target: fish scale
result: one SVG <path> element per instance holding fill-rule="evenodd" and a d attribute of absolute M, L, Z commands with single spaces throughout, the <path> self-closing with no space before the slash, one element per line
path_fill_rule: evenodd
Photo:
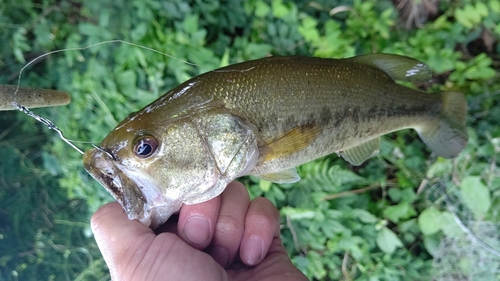
<path fill-rule="evenodd" d="M 416 129 L 421 138 L 437 155 L 448 158 L 455 157 L 467 143 L 465 128 L 467 104 L 462 93 L 446 93 L 430 94 L 397 84 L 395 80 L 414 82 L 430 80 L 432 72 L 423 64 L 413 59 L 401 56 L 384 54 L 374 54 L 346 59 L 329 59 L 298 57 L 272 57 L 240 63 L 204 73 L 181 84 L 138 112 L 129 115 L 103 140 L 100 147 L 87 151 L 83 158 L 85 169 L 97 180 L 122 204 L 130 219 L 137 219 L 154 229 L 163 223 L 184 204 L 195 204 L 209 200 L 220 194 L 229 182 L 243 175 L 252 175 L 278 183 L 290 183 L 299 180 L 295 167 L 312 160 L 335 152 L 353 165 L 359 165 L 379 151 L 379 136 L 406 128 Z"/>
<path fill-rule="evenodd" d="M 303 64 L 304 58 L 296 57 L 262 59 L 257 63 L 244 63 L 234 67 L 230 66 L 207 74 L 208 78 L 199 82 L 198 87 L 209 93 L 213 93 L 212 99 L 220 99 L 231 113 L 258 127 L 261 143 L 266 144 L 296 127 L 313 121 L 323 128 L 322 132 L 313 143 L 303 150 L 271 162 L 264 162 L 253 171 L 256 175 L 286 169 L 329 154 L 334 151 L 350 148 L 370 139 L 401 129 L 413 127 L 428 119 L 434 119 L 440 112 L 440 97 L 404 87 L 393 82 L 389 75 L 379 69 L 359 64 L 354 64 L 348 60 L 329 60 L 330 64 Z M 344 77 L 358 77 L 362 74 L 366 75 L 366 82 L 353 87 L 353 81 Z M 277 73 L 281 74 L 278 81 L 271 79 Z M 321 113 L 326 111 L 329 118 L 321 118 Z M 219 77 L 222 72 L 227 77 Z M 275 63 L 281 59 L 284 63 Z M 374 123 L 380 124 L 373 128 Z"/>

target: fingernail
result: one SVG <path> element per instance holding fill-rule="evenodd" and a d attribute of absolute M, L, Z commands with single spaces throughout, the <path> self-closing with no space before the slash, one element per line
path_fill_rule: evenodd
<path fill-rule="evenodd" d="M 215 261 L 216 261 L 224 268 L 228 265 L 229 259 L 229 254 L 227 249 L 222 247 L 221 247 L 216 246 L 211 249 L 209 254 L 213 257 Z"/>
<path fill-rule="evenodd" d="M 259 237 L 252 235 L 250 237 L 243 246 L 242 249 L 242 258 L 244 262 L 248 265 L 254 265 L 262 259 L 263 253 L 263 240 Z"/>
<path fill-rule="evenodd" d="M 185 236 L 192 244 L 201 245 L 206 243 L 209 238 L 210 225 L 207 219 L 203 217 L 199 216 L 194 216 L 190 217 L 184 226 L 183 231 Z"/>

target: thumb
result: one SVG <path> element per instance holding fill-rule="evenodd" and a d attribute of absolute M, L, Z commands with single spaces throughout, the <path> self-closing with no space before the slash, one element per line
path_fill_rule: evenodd
<path fill-rule="evenodd" d="M 91 228 L 94 234 L 98 246 L 109 268 L 113 280 L 117 280 L 115 274 L 118 272 L 124 272 L 138 264 L 145 254 L 146 248 L 142 245 L 148 245 L 154 240 L 155 236 L 154 232 L 148 227 L 136 220 L 129 220 L 122 207 L 116 201 L 103 206 L 91 217 Z"/>
<path fill-rule="evenodd" d="M 109 269 L 112 280 L 158 280 L 167 278 L 171 280 L 227 280 L 227 276 L 223 268 L 207 254 L 191 247 L 174 234 L 168 233 L 163 233 L 156 236 L 153 231 L 136 220 L 129 220 L 120 205 L 115 202 L 103 206 L 94 214 L 91 220 L 91 227 L 98 245 Z"/>

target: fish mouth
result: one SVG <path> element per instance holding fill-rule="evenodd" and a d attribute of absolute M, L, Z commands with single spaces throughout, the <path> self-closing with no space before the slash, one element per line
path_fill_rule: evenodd
<path fill-rule="evenodd" d="M 152 179 L 143 173 L 129 168 L 118 163 L 112 154 L 100 148 L 94 148 L 87 151 L 83 156 L 83 160 L 84 166 L 88 173 L 95 179 L 120 203 L 131 220 L 137 219 L 143 224 L 154 229 L 164 223 L 172 214 L 180 209 L 182 204 L 175 204 L 163 196 Z"/>

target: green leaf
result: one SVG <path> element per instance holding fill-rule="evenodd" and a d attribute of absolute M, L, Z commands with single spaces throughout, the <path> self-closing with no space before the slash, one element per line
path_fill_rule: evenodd
<path fill-rule="evenodd" d="M 412 187 L 415 185 L 412 179 L 403 171 L 398 171 L 396 174 L 396 176 L 398 180 L 399 185 L 402 187 Z"/>
<path fill-rule="evenodd" d="M 384 252 L 388 254 L 392 254 L 396 249 L 396 248 L 404 246 L 403 245 L 403 244 L 399 238 L 393 231 L 386 227 L 384 227 L 378 232 L 377 236 L 376 241 L 379 248 Z"/>
<path fill-rule="evenodd" d="M 500 1 L 498 0 L 490 0 L 489 2 L 490 8 L 491 8 L 493 12 L 498 13 L 500 13 Z"/>
<path fill-rule="evenodd" d="M 117 83 L 120 88 L 119 88 L 123 94 L 133 99 L 135 95 L 137 95 L 135 88 L 136 88 L 136 83 L 137 79 L 136 74 L 133 70 L 127 70 L 125 71 L 120 72 L 116 75 L 117 79 Z"/>
<path fill-rule="evenodd" d="M 268 181 L 264 180 L 260 180 L 259 185 L 260 189 L 264 192 L 268 192 L 270 190 L 272 183 Z"/>
<path fill-rule="evenodd" d="M 284 17 L 288 14 L 289 10 L 285 4 L 283 4 L 282 0 L 274 0 L 272 1 L 272 5 L 273 15 L 277 18 L 282 18 Z"/>
<path fill-rule="evenodd" d="M 78 27 L 80 32 L 84 35 L 92 36 L 93 35 L 100 34 L 101 30 L 102 29 L 93 24 L 89 23 L 81 23 Z"/>
<path fill-rule="evenodd" d="M 320 38 L 320 36 L 319 32 L 316 28 L 317 22 L 314 18 L 310 17 L 307 17 L 303 19 L 301 24 L 298 28 L 298 32 L 302 35 L 307 42 L 311 42 L 313 43 L 317 42 Z"/>
<path fill-rule="evenodd" d="M 308 261 L 309 261 L 308 268 L 314 273 L 314 277 L 318 279 L 322 279 L 326 276 L 327 272 L 322 262 L 321 261 L 321 257 L 318 253 L 314 251 L 310 251 L 307 255 Z"/>
<path fill-rule="evenodd" d="M 42 157 L 44 164 L 45 169 L 47 169 L 52 176 L 57 176 L 61 174 L 62 172 L 62 170 L 59 164 L 59 162 L 57 158 L 52 154 L 46 153 L 48 152 L 43 152 Z"/>
<path fill-rule="evenodd" d="M 449 159 L 445 159 L 440 157 L 440 158 L 429 167 L 426 174 L 428 178 L 440 177 L 441 176 L 446 175 L 451 173 L 453 168 L 452 161 Z"/>
<path fill-rule="evenodd" d="M 323 233 L 329 237 L 330 237 L 336 234 L 337 233 L 345 233 L 346 230 L 347 232 L 347 228 L 339 222 L 335 220 L 328 220 L 324 222 L 323 221 L 320 227 L 321 227 Z"/>
<path fill-rule="evenodd" d="M 402 202 L 394 206 L 387 207 L 384 211 L 384 216 L 390 220 L 395 223 L 397 223 L 402 219 L 410 218 L 411 217 L 417 214 L 416 213 L 415 209 L 411 206 L 411 204 L 407 202 Z"/>
<path fill-rule="evenodd" d="M 228 65 L 229 65 L 229 53 L 230 53 L 228 48 L 226 48 L 224 53 L 221 59 L 220 58 L 220 62 L 219 67 L 224 67 Z"/>
<path fill-rule="evenodd" d="M 272 186 L 270 192 L 265 195 L 274 198 L 278 201 L 284 201 L 286 197 L 286 196 L 282 190 L 281 188 L 276 185 Z M 275 203 L 277 203 L 276 201 Z"/>
<path fill-rule="evenodd" d="M 454 217 L 450 212 L 446 211 L 447 212 L 443 212 L 440 219 L 441 219 L 441 227 L 440 227 L 444 234 L 449 237 L 460 237 L 460 236 L 463 232 L 463 231 L 457 223 Z"/>
<path fill-rule="evenodd" d="M 271 10 L 271 8 L 263 1 L 259 1 L 256 3 L 255 10 L 255 15 L 260 18 L 262 18 L 266 16 Z"/>
<path fill-rule="evenodd" d="M 41 22 L 35 26 L 34 31 L 34 33 L 39 44 L 40 44 L 45 47 L 51 47 L 51 44 L 54 37 L 49 28 L 48 24 L 46 20 L 41 20 Z"/>
<path fill-rule="evenodd" d="M 189 34 L 194 34 L 198 29 L 198 15 L 193 15 L 186 17 L 183 23 L 184 30 Z"/>
<path fill-rule="evenodd" d="M 429 253 L 430 254 L 434 256 L 436 253 L 439 247 L 441 240 L 441 236 L 443 235 L 427 235 L 423 237 L 424 245 L 425 248 Z"/>
<path fill-rule="evenodd" d="M 461 181 L 460 188 L 464 204 L 472 211 L 477 219 L 483 218 L 491 205 L 491 198 L 490 191 L 487 186 L 483 184 L 480 177 L 476 176 L 468 176 Z"/>
<path fill-rule="evenodd" d="M 249 43 L 246 47 L 245 49 L 245 53 L 247 57 L 247 59 L 256 59 L 264 57 L 269 54 L 269 52 L 274 48 L 270 45 L 266 44 Z"/>
<path fill-rule="evenodd" d="M 281 210 L 281 214 L 290 217 L 290 219 L 294 220 L 311 219 L 315 217 L 316 217 L 316 212 L 311 210 L 298 208 L 287 207 L 283 207 Z"/>
<path fill-rule="evenodd" d="M 23 51 L 19 48 L 17 48 L 17 47 L 13 49 L 13 53 L 17 61 L 23 63 L 23 65 L 26 61 L 24 57 Z"/>
<path fill-rule="evenodd" d="M 377 217 L 365 210 L 361 209 L 353 209 L 352 212 L 353 216 L 357 218 L 364 223 L 374 223 L 378 221 Z"/>
<path fill-rule="evenodd" d="M 146 34 L 147 32 L 148 24 L 143 22 L 139 24 L 138 24 L 136 28 L 134 28 L 131 32 L 131 37 L 134 41 L 138 41 L 142 39 Z"/>
<path fill-rule="evenodd" d="M 468 28 L 471 28 L 473 25 L 472 21 L 469 18 L 466 11 L 462 9 L 456 9 L 454 15 L 455 18 L 459 23 Z"/>
<path fill-rule="evenodd" d="M 487 17 L 489 13 L 488 11 L 488 7 L 482 2 L 477 2 L 475 5 L 475 10 L 477 14 L 483 17 Z M 480 21 L 481 20 L 477 21 L 480 22 Z"/>
<path fill-rule="evenodd" d="M 441 227 L 441 217 L 442 213 L 436 207 L 432 206 L 423 211 L 419 216 L 418 219 L 418 224 L 421 231 L 424 235 L 430 235 L 435 233 L 439 231 Z"/>

